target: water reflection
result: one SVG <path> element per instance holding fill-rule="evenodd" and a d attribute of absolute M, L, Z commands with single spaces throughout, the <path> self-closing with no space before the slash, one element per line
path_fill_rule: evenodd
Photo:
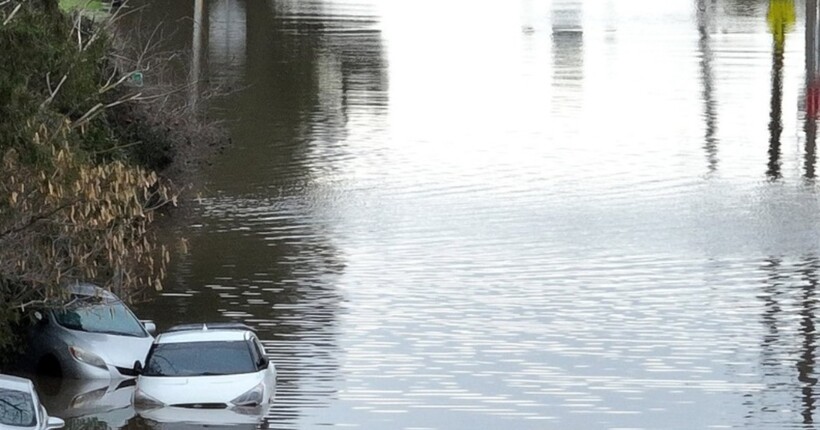
<path fill-rule="evenodd" d="M 206 78 L 212 83 L 248 87 L 223 100 L 216 109 L 224 109 L 235 145 L 226 152 L 210 174 L 220 180 L 200 201 L 198 207 L 177 218 L 173 234 L 189 237 L 190 253 L 176 257 L 166 291 L 148 306 L 138 309 L 142 316 L 154 319 L 161 329 L 182 321 L 239 320 L 259 328 L 259 334 L 278 369 L 277 400 L 266 415 L 269 428 L 299 428 L 299 420 L 313 409 L 327 404 L 337 391 L 340 356 L 337 321 L 343 299 L 335 284 L 345 268 L 344 256 L 331 239 L 321 202 L 328 197 L 315 179 L 331 177 L 333 163 L 318 164 L 314 161 L 348 157 L 345 146 L 351 122 L 360 123 L 363 118 L 377 118 L 387 109 L 387 77 L 381 38 L 375 19 L 365 9 L 352 13 L 344 7 L 338 11 L 332 2 L 229 2 L 214 0 L 206 1 L 203 47 L 208 59 Z M 143 414 L 142 420 L 153 427 L 169 427 L 165 418 Z"/>
<path fill-rule="evenodd" d="M 215 319 L 243 320 L 257 326 L 280 371 L 280 386 L 267 425 L 284 429 L 341 427 L 453 429 L 484 428 L 807 428 L 816 409 L 816 275 L 820 210 L 812 187 L 796 186 L 785 173 L 802 160 L 792 135 L 796 68 L 804 67 L 779 33 L 768 0 L 609 1 L 600 9 L 592 1 L 519 2 L 501 7 L 479 2 L 384 2 L 357 0 L 238 2 L 231 7 L 212 0 L 202 11 L 212 26 L 215 14 L 237 25 L 219 47 L 202 45 L 206 77 L 235 79 L 241 89 L 218 106 L 236 142 L 207 172 L 201 201 L 171 234 L 190 238 L 191 253 L 176 258 L 166 293 L 137 311 L 164 327 L 183 321 Z M 163 13 L 193 13 L 190 4 L 164 3 Z M 159 426 L 160 420 L 136 417 L 129 426 Z M 763 164 L 774 184 L 759 180 Z M 209 42 L 215 27 L 203 27 Z"/>
<path fill-rule="evenodd" d="M 209 78 L 211 82 L 236 86 L 241 80 L 246 60 L 247 19 L 244 0 L 213 0 L 209 2 L 208 33 L 208 56 Z"/>
<path fill-rule="evenodd" d="M 804 176 L 807 180 L 814 181 L 816 174 L 816 153 L 817 121 L 820 110 L 820 54 L 820 19 L 818 19 L 818 0 L 806 0 L 805 53 L 805 85 L 806 89 L 804 115 L 805 150 L 804 161 Z"/>
<path fill-rule="evenodd" d="M 581 95 L 584 69 L 584 40 L 582 6 L 581 0 L 561 0 L 553 2 L 551 19 L 552 27 L 553 85 L 556 90 L 556 98 L 553 105 L 556 110 L 552 113 L 557 116 L 563 116 L 562 112 L 569 110 L 581 110 L 583 98 Z"/>
<path fill-rule="evenodd" d="M 722 3 L 722 7 L 726 9 L 727 14 L 734 16 L 753 18 L 757 18 L 761 16 L 761 11 L 766 9 L 766 4 L 771 0 L 726 0 L 721 2 Z"/>
<path fill-rule="evenodd" d="M 707 160 L 707 170 L 709 174 L 713 174 L 717 171 L 718 163 L 718 140 L 716 136 L 718 122 L 714 87 L 713 56 L 710 33 L 713 29 L 713 20 L 717 5 L 716 0 L 698 0 L 696 6 L 697 23 L 699 38 L 698 46 L 700 57 L 700 75 L 702 90 L 703 107 L 704 111 L 703 116 L 705 123 L 704 149 Z"/>
<path fill-rule="evenodd" d="M 312 176 L 323 176 L 326 172 L 313 172 L 316 157 L 346 158 L 345 147 L 350 122 L 366 118 L 370 121 L 383 113 L 387 102 L 387 78 L 381 36 L 374 17 L 364 9 L 352 14 L 344 9 L 336 12 L 332 2 L 247 2 L 247 59 L 245 63 L 248 91 L 242 91 L 222 104 L 232 118 L 243 118 L 240 122 L 230 122 L 233 139 L 239 144 L 225 156 L 212 175 L 219 178 L 231 177 L 237 180 L 220 181 L 220 188 L 229 193 L 267 192 L 300 192 L 311 186 Z M 253 158 L 245 155 L 250 151 L 255 152 Z M 331 167 L 335 163 L 322 163 Z"/>
<path fill-rule="evenodd" d="M 148 307 L 138 309 L 142 316 L 154 319 L 161 328 L 187 321 L 240 321 L 255 327 L 277 370 L 277 400 L 267 412 L 270 428 L 296 429 L 301 415 L 309 412 L 309 405 L 322 406 L 336 393 L 341 352 L 336 339 L 338 334 L 337 321 L 343 298 L 334 285 L 344 268 L 343 258 L 318 225 L 308 220 L 315 217 L 310 206 L 295 196 L 264 200 L 248 198 L 239 199 L 222 196 L 202 199 L 201 211 L 195 212 L 193 222 L 206 223 L 177 232 L 190 238 L 190 252 L 174 261 L 171 286 Z M 149 411 L 141 414 L 155 428 L 175 428 L 179 416 L 169 411 Z"/>
<path fill-rule="evenodd" d="M 270 406 L 266 404 L 255 408 L 227 409 L 204 409 L 167 407 L 139 410 L 139 415 L 146 428 L 157 430 L 176 430 L 225 428 L 238 430 L 245 429 L 249 430 L 261 428 L 272 428 L 267 425 L 266 419 Z"/>
<path fill-rule="evenodd" d="M 201 91 L 200 81 L 202 76 L 202 55 L 203 29 L 205 25 L 204 9 L 205 5 L 204 0 L 195 0 L 192 25 L 192 40 L 191 51 L 192 49 L 190 76 L 189 108 L 196 110 L 198 106 L 198 102 Z"/>
<path fill-rule="evenodd" d="M 817 291 L 820 280 L 820 258 L 810 254 L 793 263 L 780 257 L 767 259 L 762 268 L 767 274 L 761 297 L 763 304 L 762 324 L 767 328 L 761 344 L 762 350 L 761 363 L 764 369 L 763 376 L 767 384 L 760 412 L 767 414 L 780 414 L 792 407 L 789 400 L 775 401 L 778 396 L 796 388 L 797 393 L 792 394 L 803 424 L 810 425 L 814 423 L 814 413 L 816 409 L 817 369 L 817 340 L 816 325 Z M 791 362 L 796 368 L 796 378 L 790 367 Z M 795 315 L 798 320 L 792 320 L 791 315 Z"/>
<path fill-rule="evenodd" d="M 769 131 L 770 131 L 768 164 L 766 173 L 770 180 L 776 180 L 781 178 L 781 163 L 780 159 L 781 153 L 781 135 L 783 130 L 782 119 L 783 77 L 783 67 L 786 37 L 795 21 L 794 0 L 770 0 L 767 18 L 773 38 L 772 47 L 772 63 Z"/>
<path fill-rule="evenodd" d="M 41 400 L 51 415 L 59 416 L 65 420 L 67 429 L 119 429 L 124 427 L 136 414 L 132 401 L 135 384 L 135 380 L 93 380 L 57 379 L 46 377 L 33 378 Z"/>
<path fill-rule="evenodd" d="M 818 284 L 818 269 L 820 269 L 820 259 L 816 257 L 810 257 L 804 260 L 802 269 L 803 281 L 803 292 L 801 300 L 800 321 L 800 336 L 802 336 L 801 353 L 797 363 L 798 375 L 798 380 L 802 385 L 802 415 L 804 424 L 813 424 L 813 413 L 815 409 L 815 390 L 818 380 L 815 369 L 817 354 L 817 346 L 815 324 L 815 310 L 817 306 L 816 296 Z"/>

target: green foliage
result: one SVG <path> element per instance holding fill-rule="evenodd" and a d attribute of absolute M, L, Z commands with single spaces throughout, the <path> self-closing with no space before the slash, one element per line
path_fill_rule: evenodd
<path fill-rule="evenodd" d="M 4 52 L 4 61 L 0 62 L 0 150 L 14 147 L 22 154 L 31 156 L 34 163 L 39 159 L 31 147 L 29 124 L 57 124 L 65 118 L 74 121 L 79 120 L 96 106 L 110 103 L 109 95 L 99 91 L 114 70 L 107 58 L 111 46 L 104 33 L 95 29 L 79 15 L 67 16 L 57 8 L 45 6 L 55 0 L 35 2 L 16 0 L 0 8 L 0 22 L 10 15 L 17 5 L 21 6 L 7 24 L 0 26 L 0 52 Z M 129 156 L 128 152 L 116 150 L 123 146 L 109 126 L 105 113 L 83 122 L 81 138 L 69 137 L 73 144 L 90 156 L 100 159 L 109 159 Z"/>
<path fill-rule="evenodd" d="M 99 11 L 104 10 L 103 3 L 99 0 L 60 0 L 59 4 L 61 8 L 66 11 L 79 10 L 84 10 Z"/>
<path fill-rule="evenodd" d="M 138 106 L 123 105 L 112 110 L 109 117 L 116 126 L 117 134 L 127 141 L 141 143 L 130 148 L 130 155 L 136 163 L 147 168 L 160 171 L 168 167 L 175 157 L 175 148 L 172 142 L 173 132 L 165 127 L 162 123 L 149 116 L 146 111 Z"/>
<path fill-rule="evenodd" d="M 75 28 L 70 19 L 58 10 L 53 11 L 30 2 L 23 2 L 21 7 L 9 22 L 0 28 L 0 48 L 4 61 L 0 62 L 0 150 L 11 146 L 24 147 L 30 144 L 29 135 L 25 129 L 28 122 L 51 122 L 64 117 L 77 118 L 100 101 L 97 91 L 104 66 L 100 60 L 105 49 L 103 40 L 88 45 L 86 49 L 80 49 L 76 37 L 78 30 L 82 37 L 83 30 Z M 0 10 L 0 19 L 12 12 L 15 1 Z M 103 145 L 95 141 L 92 146 Z"/>
<path fill-rule="evenodd" d="M 21 317 L 21 313 L 7 302 L 6 300 L 0 301 L 0 351 L 6 352 L 0 355 L 0 371 L 8 365 L 14 355 L 13 353 L 19 351 L 19 347 L 18 328 Z"/>
<path fill-rule="evenodd" d="M 114 124 L 110 107 L 121 107 L 136 97 L 119 89 L 120 73 L 108 58 L 112 45 L 101 26 L 93 26 L 78 15 L 67 16 L 57 6 L 57 0 L 11 0 L 0 4 L 0 102 L 0 358 L 16 347 L 15 326 L 25 320 L 25 312 L 31 305 L 56 305 L 65 293 L 61 287 L 74 280 L 92 281 L 115 291 L 126 299 L 133 293 L 146 288 L 160 288 L 169 256 L 165 249 L 158 246 L 148 228 L 156 209 L 175 200 L 154 172 L 143 166 L 160 167 L 145 156 L 151 149 L 137 143 L 139 137 Z M 163 140 L 152 135 L 158 146 Z"/>

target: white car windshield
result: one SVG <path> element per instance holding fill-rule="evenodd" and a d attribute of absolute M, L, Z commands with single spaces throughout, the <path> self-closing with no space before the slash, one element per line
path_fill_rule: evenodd
<path fill-rule="evenodd" d="M 30 394 L 22 391 L 0 388 L 0 424 L 5 425 L 19 427 L 31 427 L 36 425 L 36 415 L 32 398 Z"/>
<path fill-rule="evenodd" d="M 55 318 L 60 325 L 70 329 L 94 333 L 101 333 L 139 337 L 146 337 L 147 334 L 140 323 L 122 302 L 89 298 L 84 299 L 71 305 L 65 309 L 59 309 L 54 311 Z"/>
<path fill-rule="evenodd" d="M 258 371 L 253 361 L 248 343 L 244 341 L 205 341 L 201 342 L 167 343 L 154 345 L 148 355 L 143 373 L 144 376 L 199 376 L 250 373 Z"/>

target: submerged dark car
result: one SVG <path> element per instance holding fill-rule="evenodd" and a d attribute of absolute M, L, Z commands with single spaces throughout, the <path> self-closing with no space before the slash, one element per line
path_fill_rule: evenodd
<path fill-rule="evenodd" d="M 106 379 L 134 377 L 133 367 L 135 362 L 143 362 L 154 340 L 151 334 L 155 329 L 153 323 L 140 321 L 126 305 L 112 293 L 92 284 L 82 283 L 70 286 L 70 298 L 65 306 L 36 313 L 38 321 L 30 331 L 25 359 L 38 373 L 78 379 Z"/>

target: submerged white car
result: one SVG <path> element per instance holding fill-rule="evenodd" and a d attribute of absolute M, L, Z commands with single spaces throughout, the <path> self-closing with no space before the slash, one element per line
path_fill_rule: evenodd
<path fill-rule="evenodd" d="M 252 414 L 271 403 L 275 392 L 276 376 L 275 366 L 269 359 L 255 333 L 245 325 L 228 323 L 211 323 L 175 327 L 157 337 L 149 352 L 142 369 L 136 369 L 139 374 L 134 395 L 134 403 L 141 415 L 148 410 L 162 408 L 222 409 L 233 409 Z"/>
<path fill-rule="evenodd" d="M 65 424 L 62 419 L 48 416 L 46 409 L 40 402 L 32 382 L 28 379 L 6 375 L 0 375 L 0 429 L 29 430 L 46 430 L 62 428 Z"/>

